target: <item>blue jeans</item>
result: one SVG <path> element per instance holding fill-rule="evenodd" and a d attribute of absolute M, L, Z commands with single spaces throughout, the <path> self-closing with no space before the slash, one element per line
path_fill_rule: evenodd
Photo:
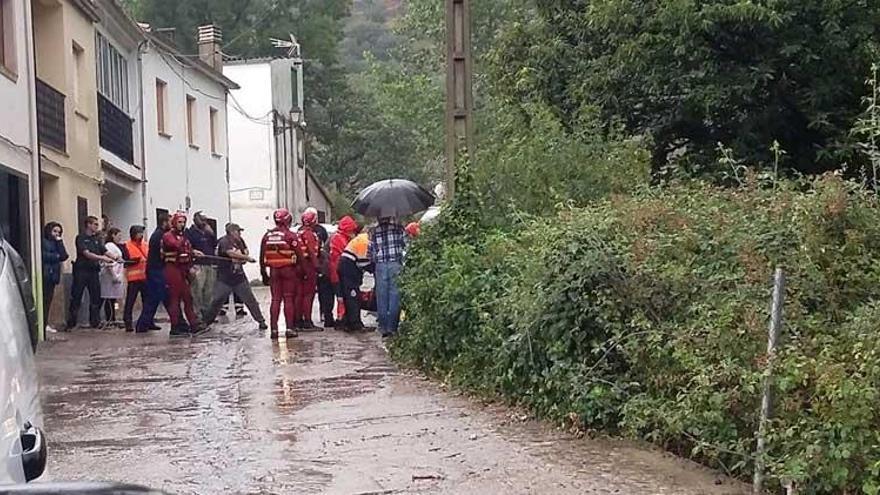
<path fill-rule="evenodd" d="M 375 270 L 376 280 L 376 293 L 379 331 L 384 335 L 396 333 L 399 327 L 400 317 L 400 295 L 398 285 L 398 277 L 402 267 L 401 263 L 397 262 L 389 263 L 378 263 Z"/>
<path fill-rule="evenodd" d="M 145 292 L 143 298 L 143 306 L 141 314 L 135 327 L 139 330 L 144 330 L 155 325 L 154 318 L 160 304 L 165 304 L 167 296 L 166 280 L 162 269 L 154 270 L 148 269 Z"/>

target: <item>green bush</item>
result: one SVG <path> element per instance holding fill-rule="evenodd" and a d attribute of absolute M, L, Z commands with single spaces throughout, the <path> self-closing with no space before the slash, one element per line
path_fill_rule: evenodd
<path fill-rule="evenodd" d="M 776 370 L 776 414 L 770 429 L 768 463 L 771 477 L 794 479 L 806 493 L 878 493 L 880 482 L 880 343 L 877 323 L 880 312 L 880 209 L 874 196 L 831 175 L 805 187 L 760 188 L 756 183 L 734 191 L 693 184 L 659 189 L 644 188 L 631 195 L 612 197 L 582 209 L 564 209 L 555 218 L 527 220 L 506 231 L 482 229 L 480 217 L 472 213 L 481 203 L 467 192 L 415 246 L 404 273 L 404 300 L 407 316 L 401 335 L 391 350 L 397 359 L 471 390 L 507 398 L 544 416 L 581 427 L 648 439 L 670 450 L 746 478 L 751 473 L 766 348 L 772 272 L 777 265 L 786 268 L 787 284 L 782 350 Z"/>

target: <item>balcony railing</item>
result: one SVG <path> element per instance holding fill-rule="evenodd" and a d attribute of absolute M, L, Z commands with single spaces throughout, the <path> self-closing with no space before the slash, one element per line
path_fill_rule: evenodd
<path fill-rule="evenodd" d="M 37 108 L 38 136 L 41 143 L 52 147 L 62 152 L 66 152 L 66 140 L 65 95 L 41 80 L 37 79 L 36 84 Z"/>
<path fill-rule="evenodd" d="M 127 114 L 98 92 L 99 130 L 99 141 L 102 148 L 111 152 L 127 163 L 133 164 L 133 121 Z"/>

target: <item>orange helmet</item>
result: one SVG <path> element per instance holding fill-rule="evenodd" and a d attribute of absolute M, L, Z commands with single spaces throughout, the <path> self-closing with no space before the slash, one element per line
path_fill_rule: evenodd
<path fill-rule="evenodd" d="M 318 218 L 317 209 L 309 207 L 311 208 L 307 208 L 301 216 L 301 221 L 304 226 L 312 226 L 317 224 Z"/>
<path fill-rule="evenodd" d="M 285 208 L 280 208 L 274 212 L 273 217 L 276 225 L 284 225 L 289 226 L 292 222 L 293 218 L 290 212 Z"/>

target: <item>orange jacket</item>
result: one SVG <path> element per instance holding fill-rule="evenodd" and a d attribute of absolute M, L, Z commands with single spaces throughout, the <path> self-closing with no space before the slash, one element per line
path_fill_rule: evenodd
<path fill-rule="evenodd" d="M 339 261 L 345 249 L 357 232 L 358 226 L 356 222 L 353 218 L 346 216 L 340 220 L 337 231 L 332 237 L 330 241 L 329 270 L 331 283 L 337 284 L 341 281 L 338 272 Z"/>
<path fill-rule="evenodd" d="M 130 261 L 134 261 L 137 263 L 127 266 L 125 270 L 127 282 L 138 282 L 146 280 L 146 265 L 148 254 L 148 243 L 144 240 L 137 242 L 130 240 L 124 244 Z"/>

